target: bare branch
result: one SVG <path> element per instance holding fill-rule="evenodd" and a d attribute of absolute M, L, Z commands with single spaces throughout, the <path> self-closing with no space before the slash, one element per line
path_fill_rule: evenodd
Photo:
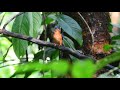
<path fill-rule="evenodd" d="M 84 55 L 80 53 L 76 50 L 74 50 L 70 48 L 64 46 L 60 46 L 53 43 L 48 42 L 36 39 L 32 37 L 26 36 L 21 34 L 10 32 L 4 29 L 0 29 L 0 34 L 2 34 L 16 38 L 28 41 L 34 43 L 44 46 L 50 47 L 61 50 L 61 51 L 66 52 L 67 52 L 72 55 L 80 59 L 89 58 L 89 57 Z"/>
<path fill-rule="evenodd" d="M 24 13 L 25 12 L 21 12 L 17 14 L 10 19 L 4 24 L 3 28 L 4 30 L 6 26 L 14 19 L 18 16 Z"/>

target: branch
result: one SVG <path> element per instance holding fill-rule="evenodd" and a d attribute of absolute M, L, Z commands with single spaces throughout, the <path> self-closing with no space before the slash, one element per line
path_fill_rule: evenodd
<path fill-rule="evenodd" d="M 25 12 L 21 12 L 17 14 L 10 19 L 4 24 L 3 28 L 4 30 L 6 26 L 14 19 L 18 16 L 24 13 Z"/>
<path fill-rule="evenodd" d="M 4 56 L 3 57 L 3 61 L 5 61 L 5 59 L 8 53 L 10 48 L 11 48 L 13 44 L 11 44 L 8 49 Z"/>
<path fill-rule="evenodd" d="M 50 47 L 61 50 L 61 51 L 66 52 L 67 52 L 72 55 L 80 59 L 91 58 L 80 53 L 76 50 L 74 50 L 70 48 L 64 46 L 60 46 L 53 43 L 48 42 L 36 39 L 32 37 L 26 36 L 21 34 L 10 32 L 5 29 L 0 29 L 0 34 L 6 35 L 9 36 L 20 39 L 24 40 L 37 44 L 44 46 Z"/>

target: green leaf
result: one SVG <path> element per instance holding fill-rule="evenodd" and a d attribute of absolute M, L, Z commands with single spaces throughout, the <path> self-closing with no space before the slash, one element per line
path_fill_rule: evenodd
<path fill-rule="evenodd" d="M 12 43 L 13 41 L 13 48 L 16 55 L 19 59 L 25 55 L 27 48 L 28 44 L 27 41 L 17 39 L 13 38 Z"/>
<path fill-rule="evenodd" d="M 89 60 L 86 61 L 77 61 L 73 64 L 72 71 L 72 76 L 75 78 L 92 78 L 95 73 L 95 65 L 93 64 L 94 63 Z"/>
<path fill-rule="evenodd" d="M 39 29 L 41 25 L 42 19 L 41 14 L 38 12 L 29 12 L 25 13 L 17 17 L 14 22 L 12 28 L 12 32 L 15 32 L 21 34 L 30 36 L 35 37 L 37 37 Z M 28 42 L 26 41 L 14 38 L 12 40 L 13 44 L 13 48 L 17 57 L 20 58 L 22 55 L 22 58 L 25 54 L 26 50 L 28 46 Z"/>
<path fill-rule="evenodd" d="M 70 48 L 75 49 L 74 44 L 72 40 L 65 36 L 63 38 L 63 42 L 65 46 Z"/>
<path fill-rule="evenodd" d="M 28 15 L 28 19 L 30 23 L 29 24 L 30 30 L 29 31 L 29 35 L 36 38 L 40 29 L 40 28 L 42 21 L 42 17 L 40 13 L 41 12 L 29 12 Z"/>
<path fill-rule="evenodd" d="M 58 23 L 66 33 L 76 40 L 81 46 L 82 44 L 82 30 L 78 23 L 73 19 L 70 17 L 66 15 L 60 15 L 56 17 L 58 18 L 57 19 Z"/>
<path fill-rule="evenodd" d="M 18 16 L 15 20 L 13 24 L 12 31 L 13 32 L 19 33 L 25 35 L 29 35 L 29 31 L 28 33 L 29 27 L 29 23 L 27 18 L 27 14 L 23 14 L 23 15 Z M 17 57 L 19 58 L 21 58 L 19 57 L 24 55 L 28 45 L 28 42 L 26 41 L 14 38 L 12 39 L 13 47 L 14 51 Z"/>

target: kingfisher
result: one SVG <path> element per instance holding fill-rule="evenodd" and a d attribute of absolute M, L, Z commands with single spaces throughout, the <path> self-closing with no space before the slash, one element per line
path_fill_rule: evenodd
<path fill-rule="evenodd" d="M 55 26 L 53 32 L 52 36 L 53 38 L 53 43 L 58 44 L 60 46 L 64 45 L 63 44 L 63 39 L 61 31 L 61 28 L 59 26 Z"/>

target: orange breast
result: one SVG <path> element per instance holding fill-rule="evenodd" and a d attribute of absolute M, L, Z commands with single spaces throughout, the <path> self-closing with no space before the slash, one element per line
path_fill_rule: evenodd
<path fill-rule="evenodd" d="M 62 43 L 62 35 L 60 31 L 61 30 L 55 30 L 53 36 L 53 41 L 55 44 L 62 45 L 63 41 Z"/>

